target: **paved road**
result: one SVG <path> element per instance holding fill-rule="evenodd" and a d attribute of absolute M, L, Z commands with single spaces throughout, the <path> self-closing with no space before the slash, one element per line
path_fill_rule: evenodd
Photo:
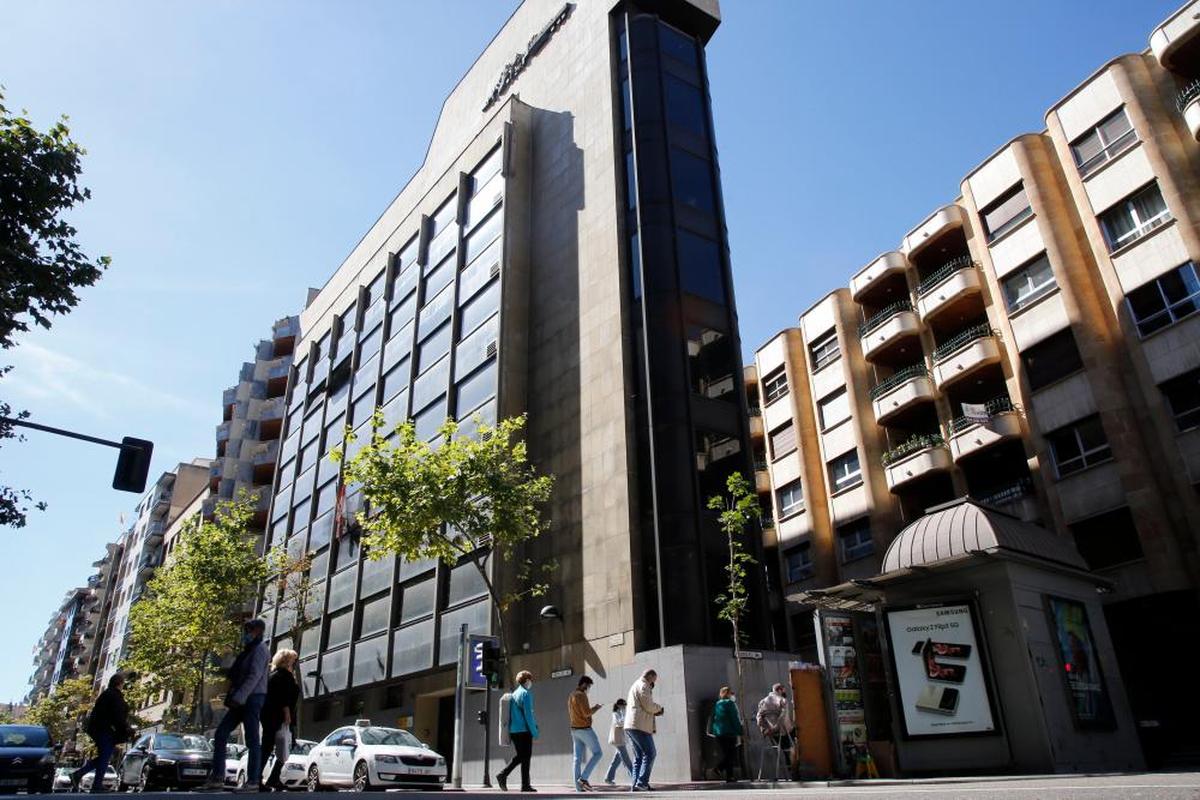
<path fill-rule="evenodd" d="M 1096 800 L 1200 800 L 1200 773 L 1163 774 L 1088 776 L 1059 776 L 1039 778 L 913 781 L 882 781 L 859 784 L 785 784 L 777 788 L 734 787 L 730 789 L 704 786 L 662 787 L 654 795 L 672 800 L 832 800 L 860 798 L 872 800 L 915 800 L 920 797 L 938 800 Z M 460 793 L 482 800 L 517 799 L 528 795 L 467 788 L 466 792 L 404 792 L 404 800 L 449 800 Z M 179 800 L 181 794 L 192 800 L 233 800 L 230 793 L 194 793 L 145 794 L 145 800 Z M 536 797 L 579 797 L 564 787 L 544 787 Z M 345 800 L 346 793 L 326 792 L 310 796 L 316 800 Z M 604 788 L 596 793 L 631 796 L 628 792 Z"/>

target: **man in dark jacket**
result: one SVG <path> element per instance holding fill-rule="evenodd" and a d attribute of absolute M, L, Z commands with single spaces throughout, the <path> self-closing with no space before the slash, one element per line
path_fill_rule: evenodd
<path fill-rule="evenodd" d="M 87 719 L 85 731 L 95 742 L 98 754 L 70 775 L 73 786 L 78 787 L 81 779 L 90 771 L 95 771 L 91 792 L 96 793 L 105 792 L 103 780 L 117 743 L 129 741 L 132 731 L 128 721 L 128 707 L 122 692 L 125 676 L 118 672 L 111 677 L 107 687 L 98 697 Z"/>
<path fill-rule="evenodd" d="M 213 771 L 204 788 L 219 789 L 224 787 L 225 757 L 228 737 L 240 723 L 243 727 L 247 756 L 246 790 L 257 791 L 261 778 L 261 741 L 260 716 L 266 697 L 270 654 L 267 644 L 263 641 L 266 625 L 262 619 L 252 619 L 243 624 L 243 648 L 228 672 L 230 684 L 225 699 L 227 710 L 215 732 L 213 751 Z"/>

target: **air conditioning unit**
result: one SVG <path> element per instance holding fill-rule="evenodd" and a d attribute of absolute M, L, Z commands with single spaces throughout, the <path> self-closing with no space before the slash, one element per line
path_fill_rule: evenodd
<path fill-rule="evenodd" d="M 498 352 L 498 345 L 496 341 L 493 341 L 488 343 L 486 347 L 485 354 L 487 358 L 491 358 L 496 356 Z"/>
<path fill-rule="evenodd" d="M 496 278 L 500 273 L 500 263 L 496 262 L 491 266 L 490 271 L 490 278 Z"/>

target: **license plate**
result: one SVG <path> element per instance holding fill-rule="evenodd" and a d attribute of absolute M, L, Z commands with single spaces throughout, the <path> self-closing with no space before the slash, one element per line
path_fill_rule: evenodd
<path fill-rule="evenodd" d="M 0 779 L 0 786 L 15 786 L 24 785 L 28 782 L 27 779 Z"/>
<path fill-rule="evenodd" d="M 411 767 L 409 770 L 410 774 L 422 775 L 426 775 L 431 774 L 434 772 L 433 768 L 425 767 Z"/>
<path fill-rule="evenodd" d="M 207 771 L 203 769 L 183 769 L 181 774 L 188 776 L 203 776 L 207 774 Z"/>

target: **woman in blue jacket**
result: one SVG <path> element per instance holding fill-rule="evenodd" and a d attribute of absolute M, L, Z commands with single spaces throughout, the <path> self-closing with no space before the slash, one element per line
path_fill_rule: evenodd
<path fill-rule="evenodd" d="M 517 688 L 512 692 L 509 719 L 509 733 L 512 744 L 516 752 L 509 764 L 496 776 L 499 789 L 507 791 L 507 776 L 519 766 L 521 773 L 521 791 L 526 792 L 536 791 L 530 784 L 530 764 L 533 739 L 538 738 L 539 732 L 534 712 L 532 691 L 533 675 L 528 671 L 521 671 L 516 675 Z"/>

